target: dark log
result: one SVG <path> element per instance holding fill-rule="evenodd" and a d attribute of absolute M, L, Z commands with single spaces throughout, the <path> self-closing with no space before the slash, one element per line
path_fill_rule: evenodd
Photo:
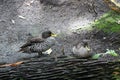
<path fill-rule="evenodd" d="M 120 71 L 120 62 L 117 60 L 101 60 L 103 59 L 98 60 L 86 59 L 81 59 L 73 58 L 69 59 L 64 57 L 65 58 L 58 58 L 58 61 L 54 61 L 54 59 L 50 57 L 45 57 L 43 58 L 33 58 L 29 60 L 27 60 L 22 64 L 16 67 L 6 67 L 0 68 L 0 80 L 2 79 L 3 80 L 54 80 L 58 79 L 63 80 L 87 80 L 85 79 L 94 80 L 116 80 L 113 77 L 113 73 L 119 68 Z"/>

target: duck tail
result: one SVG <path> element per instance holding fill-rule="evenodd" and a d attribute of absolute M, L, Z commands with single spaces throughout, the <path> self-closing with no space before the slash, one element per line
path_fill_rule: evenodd
<path fill-rule="evenodd" d="M 21 49 L 16 52 L 22 52 L 24 50 L 22 49 Z"/>

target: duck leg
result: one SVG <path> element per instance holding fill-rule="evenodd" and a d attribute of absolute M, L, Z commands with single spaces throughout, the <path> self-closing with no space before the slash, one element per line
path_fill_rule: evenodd
<path fill-rule="evenodd" d="M 38 52 L 38 57 L 41 57 L 42 56 L 42 52 Z"/>

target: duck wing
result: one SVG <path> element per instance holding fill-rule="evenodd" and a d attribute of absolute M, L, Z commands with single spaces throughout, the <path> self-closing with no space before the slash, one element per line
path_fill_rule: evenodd
<path fill-rule="evenodd" d="M 38 38 L 33 38 L 29 40 L 24 44 L 20 47 L 21 49 L 17 52 L 25 51 L 23 50 L 27 49 L 27 47 L 31 46 L 36 43 L 39 43 L 44 42 L 44 39 L 39 38 L 37 37 Z"/>

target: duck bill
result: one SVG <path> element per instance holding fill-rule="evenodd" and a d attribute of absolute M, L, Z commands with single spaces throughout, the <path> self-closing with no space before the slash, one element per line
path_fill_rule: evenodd
<path fill-rule="evenodd" d="M 86 48 L 89 52 L 91 49 L 87 46 L 86 47 Z"/>
<path fill-rule="evenodd" d="M 51 35 L 52 37 L 56 37 L 57 35 L 53 33 Z"/>

